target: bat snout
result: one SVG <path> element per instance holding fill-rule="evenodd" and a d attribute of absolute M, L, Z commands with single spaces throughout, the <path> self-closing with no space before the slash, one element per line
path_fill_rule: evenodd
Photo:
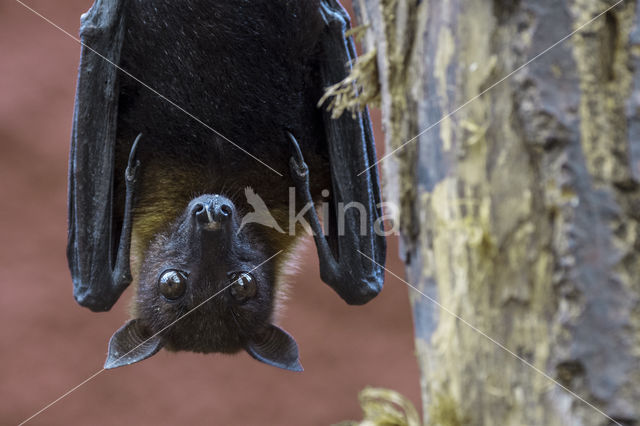
<path fill-rule="evenodd" d="M 199 226 L 207 230 L 214 230 L 218 229 L 226 223 L 230 223 L 233 218 L 234 212 L 234 206 L 232 202 L 226 198 L 221 196 L 207 196 L 199 197 L 192 201 L 190 209 L 192 215 Z"/>

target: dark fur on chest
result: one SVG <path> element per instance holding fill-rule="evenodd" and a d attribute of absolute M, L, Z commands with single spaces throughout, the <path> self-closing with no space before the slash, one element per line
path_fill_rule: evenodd
<path fill-rule="evenodd" d="M 174 103 L 280 172 L 285 172 L 290 153 L 281 147 L 288 145 L 283 130 L 295 131 L 302 142 L 304 151 L 323 153 L 319 141 L 324 140 L 316 103 L 322 93 L 310 89 L 317 86 L 315 46 L 322 27 L 317 2 L 312 0 L 300 1 L 194 1 L 186 2 L 137 0 L 128 3 L 126 14 L 126 31 L 121 58 L 121 67 Z M 250 161 L 245 154 L 173 105 L 127 76 L 123 76 L 119 104 L 119 134 L 123 140 L 130 140 L 141 132 L 153 141 L 152 155 L 177 157 L 185 156 L 219 169 L 231 170 Z M 251 169 L 264 167 L 257 163 Z M 271 173 L 267 168 L 261 174 Z"/>

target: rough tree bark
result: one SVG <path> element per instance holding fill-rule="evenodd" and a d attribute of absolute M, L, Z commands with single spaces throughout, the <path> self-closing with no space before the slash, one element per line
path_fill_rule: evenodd
<path fill-rule="evenodd" d="M 439 123 L 382 163 L 387 199 L 401 205 L 399 217 L 408 280 L 429 296 L 610 416 L 604 416 L 415 291 L 410 291 L 415 323 L 417 353 L 422 372 L 423 406 L 426 424 L 519 425 L 577 425 L 640 425 L 640 35 L 638 2 L 629 0 L 623 2 L 492 89 L 492 85 L 615 3 L 601 0 L 353 0 L 360 24 L 368 26 L 363 42 L 365 51 L 376 53 L 387 153 L 435 123 Z M 490 87 L 488 91 L 449 117 L 438 121 Z"/>

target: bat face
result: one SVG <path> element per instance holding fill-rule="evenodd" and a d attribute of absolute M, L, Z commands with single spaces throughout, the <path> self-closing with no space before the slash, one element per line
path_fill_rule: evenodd
<path fill-rule="evenodd" d="M 262 361 L 294 370 L 298 368 L 296 342 L 285 332 L 270 323 L 274 294 L 275 269 L 267 265 L 258 267 L 266 258 L 247 234 L 238 232 L 239 222 L 235 206 L 232 201 L 222 195 L 203 195 L 192 200 L 177 220 L 165 231 L 156 236 L 148 249 L 141 268 L 135 306 L 137 316 L 114 335 L 109 347 L 118 347 L 117 357 L 121 357 L 126 349 L 131 350 L 146 339 L 156 344 L 151 349 L 157 351 L 162 347 L 173 351 L 216 352 L 233 353 L 243 349 Z M 131 362 L 124 356 L 126 363 L 136 362 L 154 354 L 148 351 L 137 354 Z M 274 340 L 285 343 L 272 346 Z"/>
<path fill-rule="evenodd" d="M 157 332 L 168 326 L 182 315 L 211 298 L 194 312 L 172 326 L 164 335 L 166 348 L 174 350 L 186 350 L 202 352 L 235 352 L 242 348 L 242 341 L 253 328 L 263 326 L 269 319 L 272 302 L 271 282 L 274 278 L 268 268 L 256 268 L 262 259 L 251 245 L 243 243 L 237 232 L 238 225 L 237 216 L 233 203 L 225 197 L 214 195 L 204 195 L 191 201 L 183 213 L 168 231 L 157 236 L 149 249 L 142 266 L 138 293 L 137 310 L 141 318 Z"/>

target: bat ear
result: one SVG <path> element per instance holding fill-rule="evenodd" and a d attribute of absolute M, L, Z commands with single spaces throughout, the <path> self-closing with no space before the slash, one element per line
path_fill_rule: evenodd
<path fill-rule="evenodd" d="M 298 348 L 297 344 L 293 337 L 283 330 L 274 325 L 270 324 L 263 332 L 256 336 L 248 342 L 245 349 L 252 357 L 266 364 L 296 372 L 303 371 L 301 363 L 300 365 Z"/>
<path fill-rule="evenodd" d="M 105 369 L 110 369 L 135 363 L 150 357 L 159 351 L 163 347 L 162 338 L 158 335 L 152 335 L 140 319 L 132 319 L 114 333 L 109 342 L 107 359 L 104 366 Z"/>

